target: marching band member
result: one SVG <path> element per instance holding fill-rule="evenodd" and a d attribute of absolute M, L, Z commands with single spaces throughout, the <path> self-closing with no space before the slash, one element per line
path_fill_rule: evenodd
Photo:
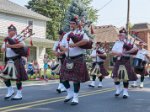
<path fill-rule="evenodd" d="M 58 64 L 61 64 L 57 67 L 61 67 L 64 61 L 65 57 L 66 57 L 65 52 L 64 53 L 61 49 L 60 51 L 60 45 L 64 35 L 65 35 L 65 32 L 62 30 L 61 30 L 58 32 L 59 36 L 59 41 L 56 41 L 53 47 L 53 52 L 55 55 L 56 57 L 57 55 L 58 60 L 60 63 Z M 55 90 L 59 93 L 67 91 L 66 90 L 66 89 L 63 84 L 61 80 L 60 81 L 60 82 L 57 89 Z M 56 71 L 59 72 L 59 76 L 60 75 L 60 71 Z"/>
<path fill-rule="evenodd" d="M 123 91 L 123 97 L 124 99 L 128 98 L 129 94 L 128 96 L 128 89 L 129 81 L 136 81 L 137 79 L 137 77 L 133 70 L 131 65 L 130 62 L 130 57 L 124 54 L 128 53 L 126 52 L 130 53 L 135 52 L 134 48 L 129 51 L 124 51 L 124 47 L 125 43 L 124 41 L 129 41 L 126 38 L 126 31 L 125 33 L 122 29 L 119 33 L 119 40 L 115 42 L 115 43 L 112 49 L 112 54 L 115 56 L 117 56 L 117 59 L 114 66 L 112 74 L 112 79 L 113 77 L 116 88 L 116 92 L 115 95 L 116 97 L 119 96 L 122 91 L 122 88 L 120 86 L 120 82 L 123 81 L 124 88 Z"/>
<path fill-rule="evenodd" d="M 104 77 L 109 75 L 109 74 L 105 68 L 104 67 L 104 63 L 106 56 L 106 54 L 103 48 L 100 48 L 100 42 L 97 42 L 96 45 L 96 49 L 93 50 L 91 54 L 91 56 L 93 60 L 92 68 L 91 72 L 92 78 L 92 83 L 88 86 L 91 87 L 95 87 L 95 85 L 96 75 L 99 79 L 99 83 L 98 87 L 102 87 L 103 85 L 102 86 L 102 81 Z M 97 51 L 98 49 L 101 53 L 100 55 Z M 99 68 L 96 68 L 97 67 Z"/>
<path fill-rule="evenodd" d="M 140 88 L 143 88 L 144 84 L 144 76 L 148 75 L 145 67 L 146 63 L 149 58 L 148 54 L 150 53 L 145 49 L 144 48 L 144 43 L 140 41 L 138 45 L 138 51 L 134 59 L 133 60 L 133 64 L 135 73 L 141 75 L 141 80 L 140 78 L 141 85 L 140 83 Z M 131 86 L 133 87 L 137 87 L 137 81 L 134 81 L 133 85 Z"/>
<path fill-rule="evenodd" d="M 25 46 L 25 45 L 24 41 L 21 41 L 21 42 L 17 44 L 11 45 L 6 42 L 3 43 L 2 48 L 1 47 L 2 52 L 5 52 L 6 56 L 6 61 L 5 59 L 6 63 L 10 64 L 7 62 L 12 61 L 10 62 L 14 63 L 15 68 L 14 69 L 16 70 L 15 74 L 17 78 L 16 83 L 17 88 L 17 92 L 15 96 L 11 99 L 14 100 L 21 100 L 22 98 L 22 82 L 20 81 L 24 81 L 28 80 L 27 74 L 23 64 L 22 61 L 22 59 L 20 55 L 15 53 L 11 48 L 21 48 Z M 4 82 L 7 87 L 8 92 L 7 93 L 4 99 L 6 100 L 13 96 L 15 92 L 14 91 L 14 90 L 11 85 L 11 81 L 9 78 L 8 80 L 4 80 Z M 15 26 L 11 25 L 8 28 L 8 37 L 14 39 L 17 37 L 17 30 Z M 9 68 L 8 69 L 12 66 L 10 66 L 8 65 Z M 13 75 L 13 72 L 10 73 Z"/>
<path fill-rule="evenodd" d="M 85 62 L 84 57 L 85 50 L 81 48 L 80 47 L 88 43 L 89 42 L 89 38 L 83 30 L 79 30 L 78 27 L 78 22 L 77 18 L 72 18 L 70 22 L 70 27 L 72 31 L 71 31 L 64 35 L 61 46 L 61 50 L 62 48 L 65 52 L 67 57 L 66 58 L 61 69 L 61 73 L 60 76 L 63 83 L 67 90 L 67 95 L 64 101 L 65 102 L 67 102 L 71 100 L 72 98 L 72 102 L 71 105 L 77 105 L 79 102 L 78 95 L 79 97 L 80 83 L 82 83 L 88 81 L 89 81 L 89 77 L 87 67 Z M 81 36 L 82 34 L 82 40 L 78 41 L 79 42 L 74 43 L 72 38 L 77 36 Z M 74 91 L 74 93 L 71 89 L 71 85 L 70 87 L 69 81 L 73 81 Z"/>

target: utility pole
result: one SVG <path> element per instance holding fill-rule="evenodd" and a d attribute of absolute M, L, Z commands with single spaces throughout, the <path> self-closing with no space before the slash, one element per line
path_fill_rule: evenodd
<path fill-rule="evenodd" d="M 130 0 L 128 0 L 128 4 L 127 13 L 127 22 L 126 26 L 127 36 L 128 38 L 129 33 L 129 29 L 130 17 Z"/>

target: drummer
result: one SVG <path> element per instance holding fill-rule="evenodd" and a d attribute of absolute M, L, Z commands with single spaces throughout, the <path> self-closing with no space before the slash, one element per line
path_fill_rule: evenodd
<path fill-rule="evenodd" d="M 137 63 L 133 65 L 134 67 L 134 69 L 135 73 L 140 75 L 141 76 L 140 80 L 141 84 L 140 82 L 140 88 L 143 88 L 144 86 L 144 76 L 148 75 L 147 72 L 146 67 L 145 66 L 147 62 L 150 58 L 148 55 L 148 53 L 149 55 L 148 50 L 144 49 L 145 45 L 144 43 L 140 41 L 138 45 L 138 51 L 133 61 L 135 61 L 132 63 Z M 132 84 L 132 87 L 137 87 L 137 81 L 133 81 L 135 82 Z"/>

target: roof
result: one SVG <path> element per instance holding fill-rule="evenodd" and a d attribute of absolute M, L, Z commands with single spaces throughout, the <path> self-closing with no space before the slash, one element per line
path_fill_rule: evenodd
<path fill-rule="evenodd" d="M 50 18 L 44 16 L 28 9 L 25 7 L 23 7 L 8 0 L 0 0 L 0 12 L 5 13 L 6 13 L 19 16 L 31 18 L 36 19 L 47 21 L 51 20 L 50 19 Z"/>
<path fill-rule="evenodd" d="M 118 38 L 119 29 L 112 25 L 107 25 L 103 26 L 95 26 L 94 28 L 95 36 L 94 41 L 97 42 L 115 42 Z"/>
<path fill-rule="evenodd" d="M 150 30 L 150 24 L 148 23 L 137 23 L 139 24 L 134 24 L 134 25 L 131 30 L 131 31 L 136 30 Z"/>
<path fill-rule="evenodd" d="M 118 28 L 112 25 L 105 25 L 103 26 L 95 26 L 94 29 L 95 35 L 94 42 L 99 42 L 106 43 L 104 42 L 111 43 L 112 43 L 116 41 L 117 39 L 118 41 L 118 36 L 120 28 Z M 130 35 L 128 35 L 128 39 L 132 39 L 133 40 L 132 36 Z"/>

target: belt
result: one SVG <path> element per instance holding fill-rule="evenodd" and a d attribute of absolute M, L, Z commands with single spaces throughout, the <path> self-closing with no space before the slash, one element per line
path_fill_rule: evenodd
<path fill-rule="evenodd" d="M 14 56 L 16 57 L 11 57 L 7 58 L 7 60 L 12 59 L 10 60 L 15 60 L 19 58 L 21 58 L 21 56 Z"/>
<path fill-rule="evenodd" d="M 81 55 L 73 56 L 74 57 L 69 57 L 70 59 L 74 59 L 79 58 L 84 56 L 82 53 Z"/>

